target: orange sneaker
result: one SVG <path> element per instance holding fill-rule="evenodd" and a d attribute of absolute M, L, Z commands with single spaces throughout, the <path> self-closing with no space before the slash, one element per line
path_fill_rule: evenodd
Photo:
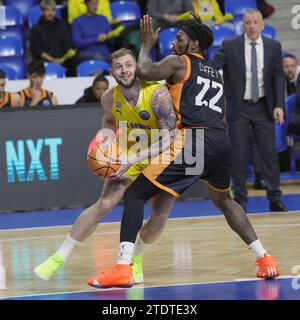
<path fill-rule="evenodd" d="M 121 287 L 132 287 L 134 283 L 133 278 L 132 270 L 132 266 L 131 265 L 123 264 L 116 264 L 115 266 L 109 269 L 105 270 L 98 275 L 91 278 L 87 280 L 87 284 L 93 287 L 98 288 Z"/>
<path fill-rule="evenodd" d="M 276 262 L 273 256 L 271 256 L 266 254 L 265 253 L 263 257 L 257 259 L 255 265 L 256 265 L 260 268 L 259 269 L 256 274 L 257 277 L 268 279 L 271 279 L 275 277 L 279 276 L 279 270 Z"/>

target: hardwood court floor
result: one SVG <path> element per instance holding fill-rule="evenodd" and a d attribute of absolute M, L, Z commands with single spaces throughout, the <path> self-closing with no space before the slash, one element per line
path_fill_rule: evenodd
<path fill-rule="evenodd" d="M 226 281 L 247 278 L 255 278 L 256 267 L 254 265 L 255 258 L 248 248 L 228 226 L 224 218 L 219 216 L 205 217 L 174 219 L 170 219 L 163 234 L 144 257 L 145 286 Z M 114 264 L 117 253 L 119 238 L 119 223 L 107 223 L 99 226 L 95 233 L 73 252 L 66 264 L 53 280 L 46 282 L 40 280 L 32 273 L 32 269 L 56 250 L 60 245 L 71 227 L 57 227 L 7 230 L 0 231 L 0 248 L 6 273 L 6 277 L 0 274 L 0 297 L 5 297 L 79 291 L 96 291 L 85 284 L 87 278 L 104 269 Z M 300 212 L 257 214 L 248 215 L 258 235 L 265 247 L 277 260 L 282 276 L 292 276 L 292 267 L 300 264 Z"/>

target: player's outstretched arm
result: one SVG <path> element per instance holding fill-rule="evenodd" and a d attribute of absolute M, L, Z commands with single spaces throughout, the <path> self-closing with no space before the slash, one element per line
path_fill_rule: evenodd
<path fill-rule="evenodd" d="M 183 62 L 181 57 L 175 55 L 171 55 L 156 63 L 153 63 L 149 56 L 151 48 L 155 43 L 157 41 L 159 30 L 154 31 L 152 24 L 152 18 L 148 15 L 144 15 L 140 22 L 141 42 L 141 48 L 138 59 L 137 76 L 142 80 L 150 80 L 150 81 L 167 79 L 174 75 L 182 66 Z"/>

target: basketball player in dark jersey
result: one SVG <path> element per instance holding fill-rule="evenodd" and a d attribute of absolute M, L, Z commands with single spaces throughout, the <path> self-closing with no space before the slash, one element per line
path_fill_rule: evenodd
<path fill-rule="evenodd" d="M 127 190 L 127 203 L 134 203 L 132 207 L 125 206 L 121 228 L 121 241 L 134 242 L 137 234 L 135 246 L 135 255 L 142 254 L 148 246 L 156 240 L 152 233 L 154 222 L 146 223 L 138 235 L 138 230 L 142 226 L 144 206 L 145 202 L 155 195 L 161 192 L 167 192 L 173 196 L 178 197 L 197 180 L 201 179 L 208 184 L 210 195 L 213 202 L 223 213 L 229 225 L 252 250 L 256 256 L 256 265 L 260 268 L 255 275 L 262 278 L 273 278 L 279 275 L 278 267 L 274 258 L 268 254 L 258 239 L 248 218 L 244 211 L 231 197 L 229 192 L 232 151 L 225 123 L 225 103 L 222 78 L 213 65 L 202 57 L 201 52 L 208 49 L 213 43 L 212 31 L 196 16 L 182 25 L 177 34 L 173 47 L 176 54 L 168 56 L 160 62 L 153 63 L 149 56 L 151 48 L 156 42 L 158 33 L 153 31 L 152 20 L 148 15 L 141 20 L 141 37 L 142 45 L 139 57 L 138 78 L 151 81 L 167 79 L 177 116 L 179 133 L 175 138 L 171 149 L 162 153 L 159 159 L 153 159 L 150 164 Z M 111 279 L 115 287 L 118 280 L 133 276 L 127 272 L 118 271 L 113 267 L 90 279 L 88 283 L 96 287 L 101 287 L 101 278 Z M 117 172 L 117 176 L 121 175 L 128 169 L 125 163 Z M 170 161 L 166 163 L 160 162 L 164 155 L 169 157 Z M 163 226 L 165 222 L 160 219 Z"/>

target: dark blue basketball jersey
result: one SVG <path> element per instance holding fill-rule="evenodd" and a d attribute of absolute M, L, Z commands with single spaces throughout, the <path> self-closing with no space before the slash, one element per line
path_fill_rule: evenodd
<path fill-rule="evenodd" d="M 226 126 L 224 121 L 225 115 L 225 99 L 223 87 L 223 81 L 222 77 L 214 66 L 210 62 L 205 60 L 200 54 L 187 54 L 183 56 L 185 58 L 187 65 L 187 71 L 184 79 L 173 85 L 169 85 L 179 124 L 179 127 L 206 127 L 226 129 Z"/>

